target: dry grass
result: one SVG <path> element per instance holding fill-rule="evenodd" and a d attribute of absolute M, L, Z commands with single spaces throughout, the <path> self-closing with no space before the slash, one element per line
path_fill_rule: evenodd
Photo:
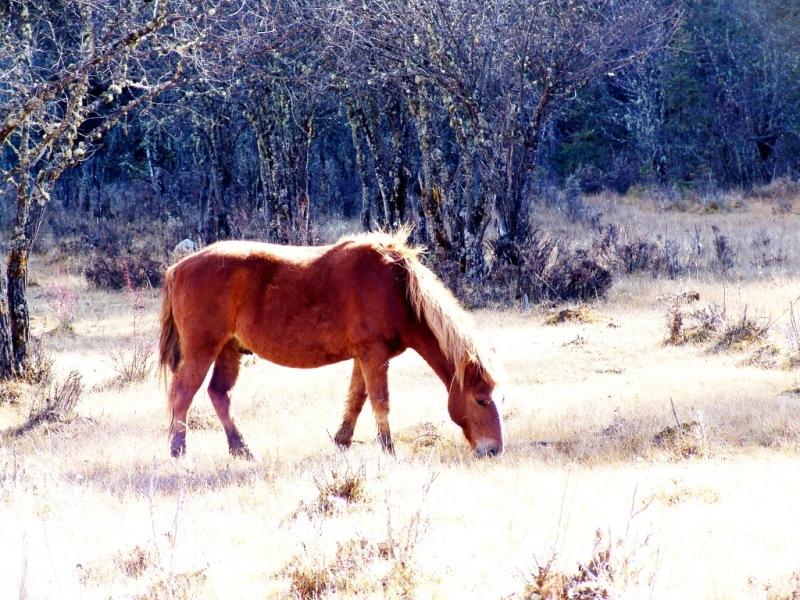
<path fill-rule="evenodd" d="M 557 325 L 568 322 L 575 323 L 593 323 L 598 320 L 597 313 L 592 309 L 584 305 L 573 308 L 566 308 L 554 310 L 544 322 L 548 325 Z"/>
<path fill-rule="evenodd" d="M 777 215 L 763 199 L 747 209 L 658 213 L 643 205 L 592 200 L 610 218 L 620 218 L 638 236 L 665 232 L 690 246 L 696 224 L 709 244 L 712 221 L 732 240 L 748 240 L 738 248 L 739 263 L 725 277 L 704 271 L 684 273 L 674 280 L 639 273 L 618 278 L 608 297 L 593 304 L 597 320 L 566 320 L 555 327 L 544 325 L 550 309 L 476 313 L 477 320 L 509 374 L 505 389 L 506 454 L 496 460 L 476 460 L 447 414 L 446 389 L 418 357 L 408 352 L 392 362 L 390 378 L 395 458 L 379 451 L 369 405 L 359 421 L 352 450 L 342 453 L 329 440 L 339 421 L 350 374 L 348 363 L 305 372 L 286 369 L 258 360 L 246 360 L 232 398 L 235 417 L 258 461 L 247 463 L 229 458 L 224 436 L 204 391 L 198 394 L 189 417 L 188 458 L 176 461 L 168 457 L 163 387 L 151 377 L 122 387 L 107 385 L 117 374 L 112 349 L 129 348 L 133 335 L 154 340 L 159 296 L 144 290 L 135 322 L 125 293 L 95 290 L 78 278 L 67 279 L 81 305 L 72 322 L 72 335 L 47 335 L 55 382 L 78 369 L 85 388 L 70 425 L 37 427 L 0 444 L 0 597 L 160 598 L 297 597 L 532 598 L 539 571 L 532 557 L 546 557 L 539 593 L 550 588 L 552 597 L 667 598 L 793 598 L 800 544 L 795 515 L 800 498 L 800 376 L 788 361 L 800 351 L 790 308 L 800 289 L 800 245 L 795 214 Z M 721 325 L 703 344 L 665 345 L 664 299 L 680 294 L 683 317 L 710 306 L 726 307 L 726 324 L 738 324 L 742 315 L 771 315 L 770 327 L 742 352 L 709 352 L 726 328 Z M 15 400 L 0 402 L 0 430 L 22 426 L 42 385 L 25 384 L 3 394 Z M 750 266 L 749 234 L 763 229 L 780 242 L 788 258 L 765 271 Z M 33 296 L 34 333 L 53 328 L 45 297 Z M 30 272 L 46 290 L 59 266 L 34 260 Z"/>
<path fill-rule="evenodd" d="M 557 569 L 558 555 L 554 554 L 543 564 L 537 565 L 536 569 L 526 578 L 528 582 L 520 595 L 511 596 L 523 600 L 597 600 L 623 597 L 633 588 L 638 588 L 642 579 L 641 568 L 633 562 L 634 554 L 647 545 L 646 539 L 637 550 L 627 547 L 622 539 L 612 544 L 599 528 L 595 532 L 594 542 L 588 561 L 578 564 L 573 572 L 562 572 Z"/>
<path fill-rule="evenodd" d="M 78 371 L 71 371 L 64 381 L 52 385 L 49 390 L 42 390 L 33 395 L 34 400 L 31 406 L 27 419 L 21 424 L 5 432 L 5 437 L 17 437 L 29 432 L 42 425 L 49 424 L 67 423 L 73 420 L 76 416 L 74 412 L 83 390 L 81 376 Z"/>

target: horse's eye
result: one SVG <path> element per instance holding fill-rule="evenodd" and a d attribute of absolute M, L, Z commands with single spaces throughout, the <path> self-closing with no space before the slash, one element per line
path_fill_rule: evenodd
<path fill-rule="evenodd" d="M 480 398 L 476 398 L 476 401 L 479 406 L 486 407 L 488 403 L 487 400 Z"/>

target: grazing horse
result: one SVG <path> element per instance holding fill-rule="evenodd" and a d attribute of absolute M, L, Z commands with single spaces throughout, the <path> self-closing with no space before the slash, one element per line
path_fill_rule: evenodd
<path fill-rule="evenodd" d="M 389 403 L 387 376 L 389 360 L 411 347 L 430 365 L 449 391 L 448 411 L 478 455 L 496 455 L 503 451 L 502 422 L 493 394 L 496 385 L 486 356 L 469 330 L 469 319 L 448 290 L 417 258 L 419 250 L 406 245 L 406 233 L 394 234 L 370 234 L 346 238 L 331 246 L 298 247 L 239 241 L 218 242 L 181 260 L 168 270 L 164 281 L 160 339 L 160 366 L 174 373 L 169 388 L 171 455 L 184 455 L 187 411 L 213 362 L 214 366 L 208 393 L 226 434 L 231 455 L 253 458 L 230 413 L 230 391 L 238 376 L 241 353 L 252 353 L 279 365 L 310 369 L 353 358 L 353 368 L 343 419 L 334 439 L 338 445 L 349 448 L 358 416 L 368 396 L 377 424 L 379 442 L 386 451 L 393 451 L 388 419 Z"/>

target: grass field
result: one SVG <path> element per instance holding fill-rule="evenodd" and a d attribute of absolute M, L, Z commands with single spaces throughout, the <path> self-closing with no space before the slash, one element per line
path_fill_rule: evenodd
<path fill-rule="evenodd" d="M 0 448 L 0 598 L 291 598 L 295 597 L 488 598 L 796 598 L 800 592 L 800 375 L 790 305 L 800 294 L 799 217 L 774 214 L 762 205 L 711 214 L 647 212 L 598 200 L 607 217 L 627 224 L 628 232 L 673 232 L 687 245 L 695 228 L 717 223 L 738 246 L 742 268 L 725 278 L 701 272 L 672 280 L 644 275 L 619 276 L 608 298 L 582 307 L 560 324 L 547 324 L 565 307 L 476 312 L 475 321 L 506 367 L 506 454 L 496 459 L 476 459 L 447 415 L 445 389 L 419 357 L 408 352 L 394 361 L 390 370 L 391 423 L 398 456 L 386 456 L 374 442 L 375 428 L 368 407 L 359 421 L 352 450 L 341 453 L 329 439 L 337 428 L 350 373 L 349 363 L 300 372 L 248 358 L 234 392 L 234 413 L 257 460 L 251 464 L 229 458 L 224 436 L 205 393 L 199 393 L 190 413 L 187 459 L 169 459 L 164 389 L 154 374 L 139 382 L 126 381 L 135 349 L 140 363 L 155 340 L 159 292 L 113 293 L 89 289 L 74 262 L 49 252 L 31 265 L 34 327 L 54 359 L 55 382 L 78 370 L 84 390 L 70 418 L 3 439 Z M 690 314 L 712 304 L 731 327 L 747 317 L 761 332 L 728 347 L 709 339 L 678 345 L 665 343 L 675 309 Z M 50 388 L 3 388 L 0 428 L 8 430 L 25 422 L 34 403 Z M 754 234 L 768 231 L 786 256 L 779 265 L 763 270 L 746 259 Z M 700 299 L 682 306 L 676 295 L 696 291 Z"/>

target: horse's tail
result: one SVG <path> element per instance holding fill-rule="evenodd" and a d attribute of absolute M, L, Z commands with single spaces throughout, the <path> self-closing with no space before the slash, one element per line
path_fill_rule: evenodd
<path fill-rule="evenodd" d="M 166 377 L 166 370 L 169 369 L 172 373 L 176 370 L 181 359 L 180 339 L 176 328 L 172 310 L 173 274 L 171 270 L 166 273 L 162 290 L 162 307 L 160 321 L 159 356 L 159 366 L 162 376 Z"/>

